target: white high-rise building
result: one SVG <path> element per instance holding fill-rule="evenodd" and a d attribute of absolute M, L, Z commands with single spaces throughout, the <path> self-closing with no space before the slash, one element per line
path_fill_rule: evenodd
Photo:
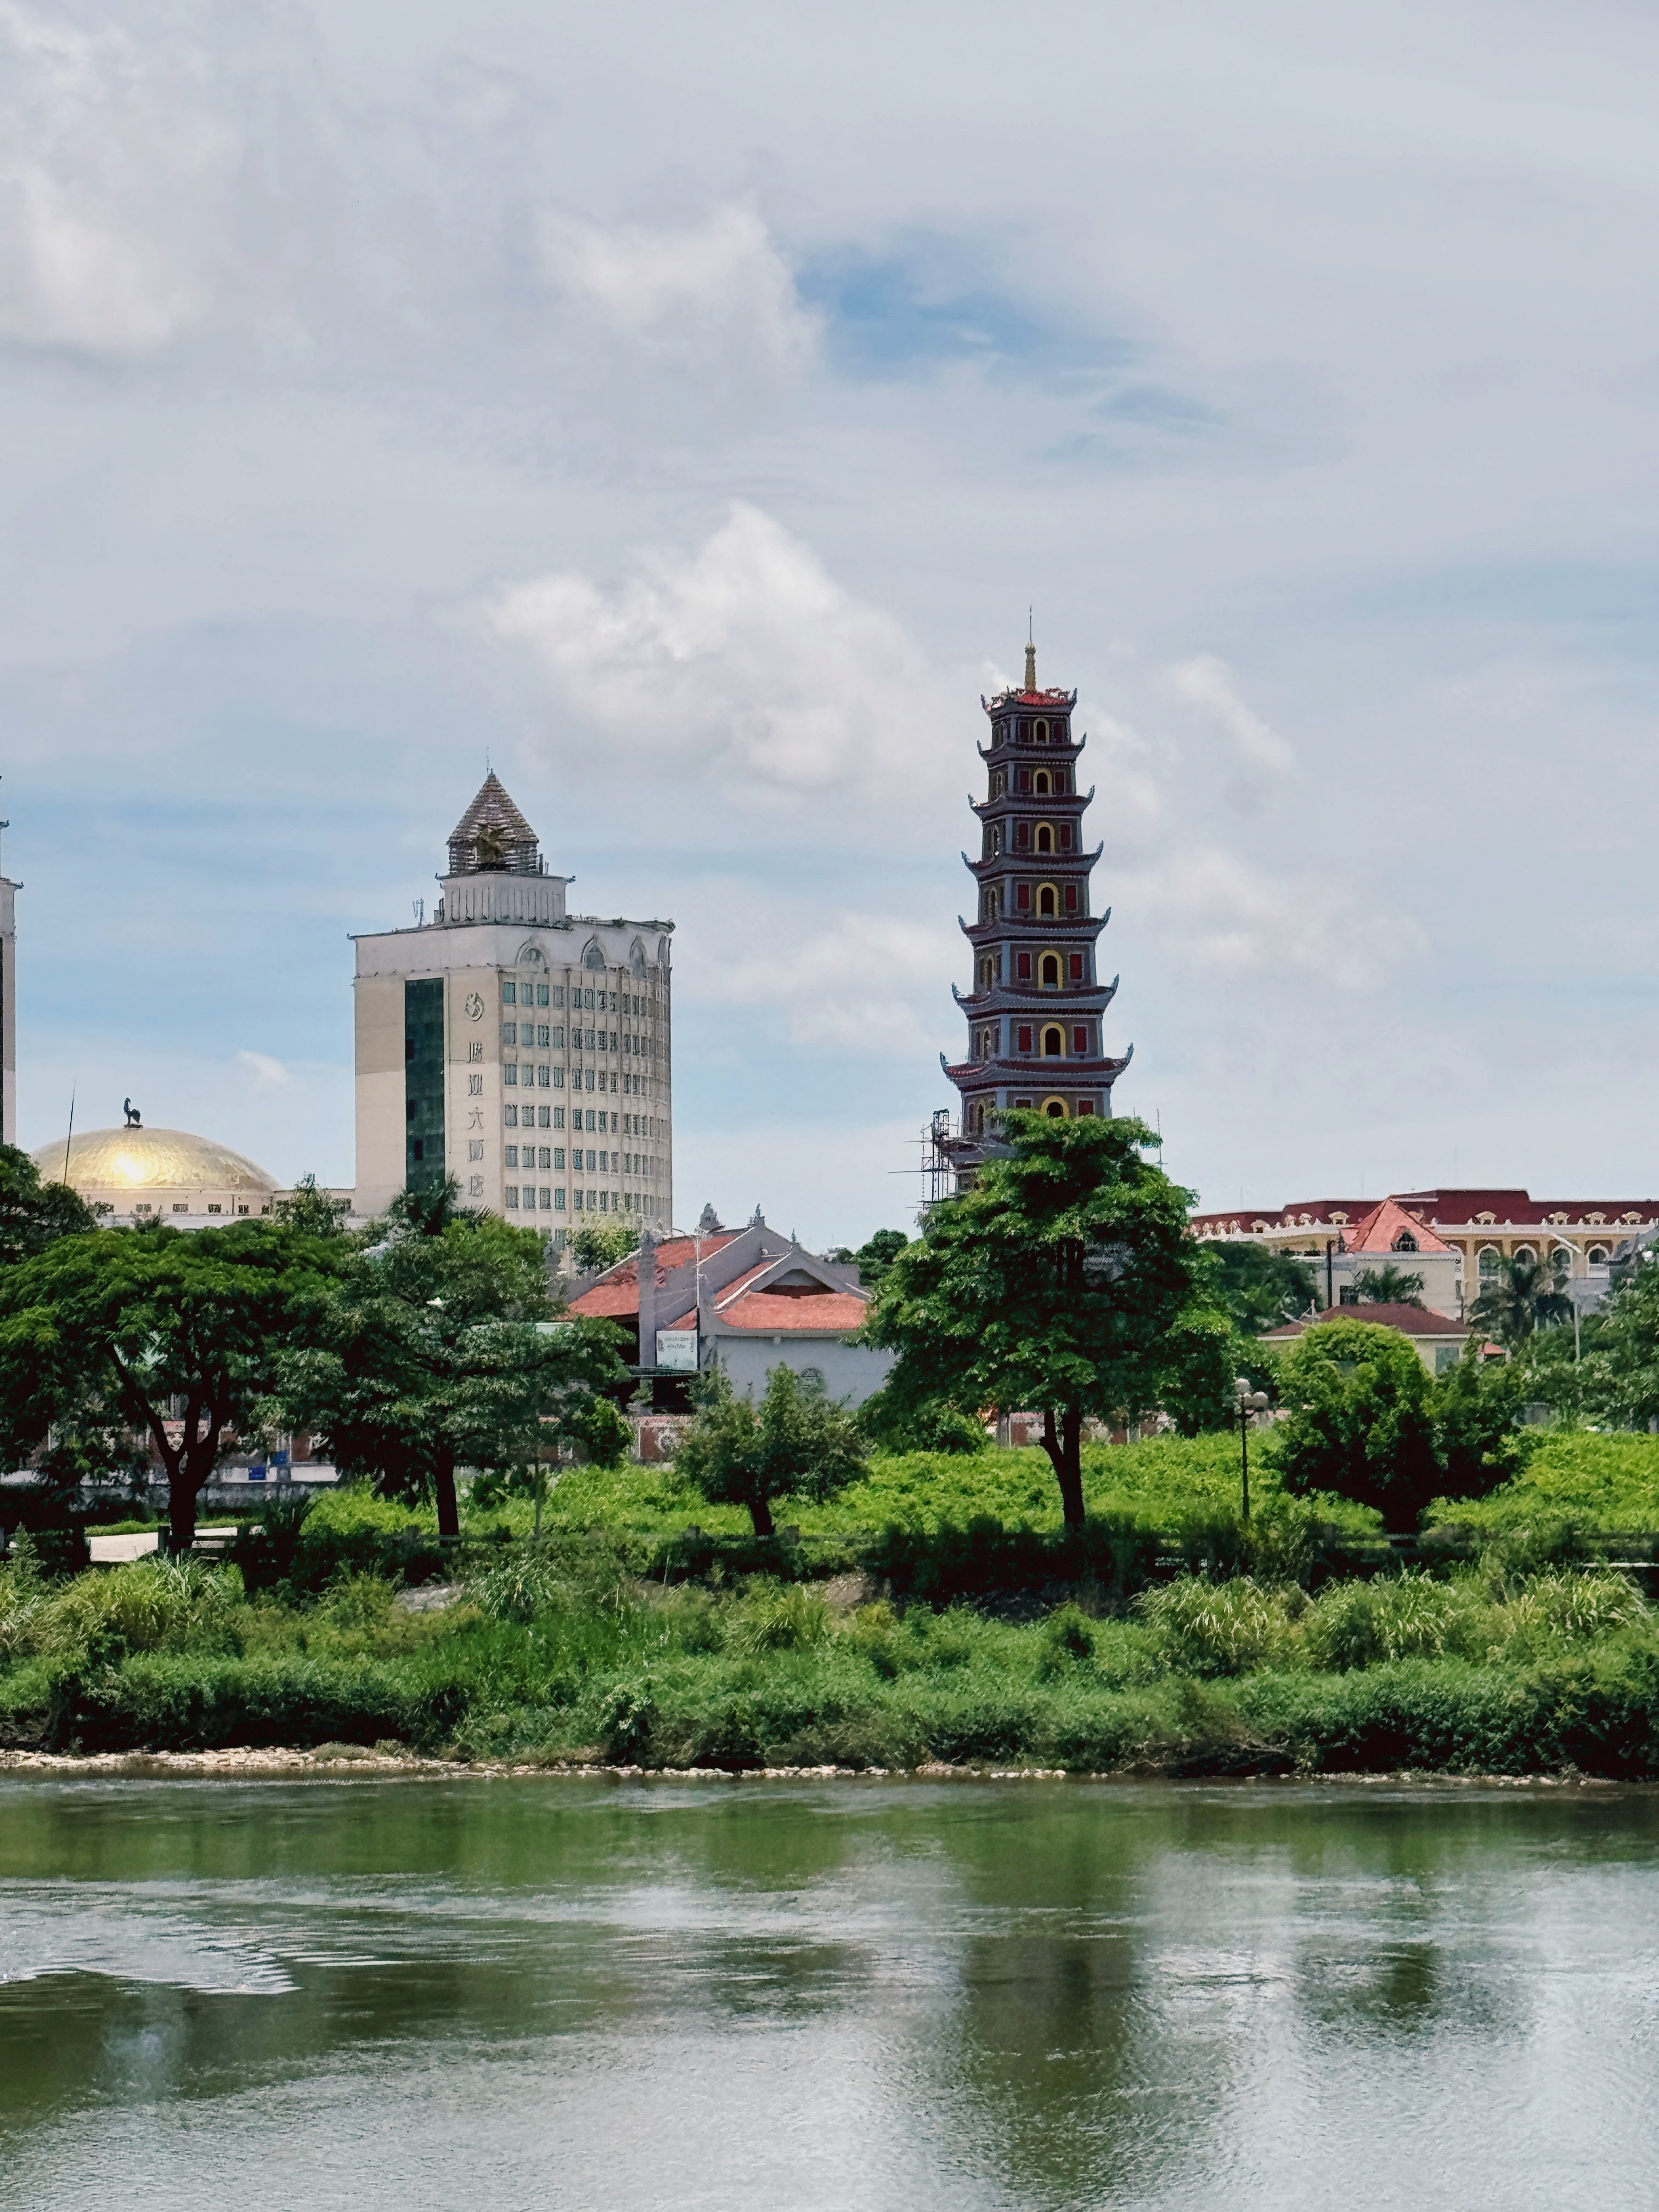
<path fill-rule="evenodd" d="M 9 1146 L 15 1144 L 16 1108 L 15 997 L 16 954 L 15 894 L 21 885 L 0 875 L 0 1140 Z"/>
<path fill-rule="evenodd" d="M 593 1218 L 665 1232 L 672 1220 L 670 921 L 574 916 L 566 913 L 567 878 L 548 873 L 534 833 L 493 772 L 449 837 L 449 862 L 434 918 L 411 927 L 356 937 L 356 1211 L 377 1214 L 404 1188 L 434 1188 L 453 1175 L 465 1202 L 548 1232 L 561 1249 L 569 1231 Z"/>

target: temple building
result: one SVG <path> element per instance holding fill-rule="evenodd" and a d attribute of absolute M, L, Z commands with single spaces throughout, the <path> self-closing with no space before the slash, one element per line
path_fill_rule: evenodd
<path fill-rule="evenodd" d="M 376 1215 L 404 1188 L 431 1189 L 453 1175 L 465 1202 L 544 1231 L 561 1249 L 570 1230 L 593 1218 L 665 1231 L 672 1220 L 672 1170 L 670 948 L 672 922 L 576 916 L 567 913 L 568 878 L 549 873 L 534 831 L 492 772 L 452 832 L 435 913 L 409 927 L 356 937 L 356 1208 Z"/>
<path fill-rule="evenodd" d="M 968 1024 L 968 1055 L 957 1064 L 940 1063 L 962 1097 L 960 1134 L 945 1140 L 959 1182 L 971 1179 L 1002 1109 L 1031 1109 L 1060 1118 L 1111 1113 L 1112 1085 L 1129 1060 L 1106 1052 L 1102 1021 L 1118 985 L 1097 977 L 1097 943 L 1110 916 L 1091 912 L 1091 876 L 1101 848 L 1084 850 L 1082 814 L 1094 795 L 1077 789 L 1077 768 L 1085 739 L 1072 732 L 1076 692 L 1037 687 L 1035 647 L 1027 644 L 1024 686 L 981 702 L 990 724 L 991 745 L 979 749 L 988 771 L 987 798 L 973 806 L 980 823 L 979 857 L 962 856 L 978 887 L 975 918 L 958 921 L 973 949 L 973 985 L 969 994 L 952 989 Z"/>

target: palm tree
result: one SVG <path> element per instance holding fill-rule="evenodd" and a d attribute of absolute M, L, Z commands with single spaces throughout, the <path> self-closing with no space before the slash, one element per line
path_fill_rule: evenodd
<path fill-rule="evenodd" d="M 1379 1268 L 1369 1268 L 1359 1272 L 1355 1277 L 1355 1288 L 1361 1303 L 1403 1304 L 1423 1308 L 1424 1277 L 1419 1273 L 1407 1273 L 1389 1261 Z"/>
<path fill-rule="evenodd" d="M 1516 1256 L 1480 1294 L 1470 1310 L 1468 1318 L 1474 1326 L 1487 1330 L 1511 1349 L 1540 1328 L 1571 1320 L 1573 1304 L 1559 1289 L 1565 1276 L 1547 1269 L 1541 1261 Z"/>

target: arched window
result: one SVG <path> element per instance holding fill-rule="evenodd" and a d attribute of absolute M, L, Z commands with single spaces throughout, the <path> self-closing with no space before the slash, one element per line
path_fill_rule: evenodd
<path fill-rule="evenodd" d="M 1035 724 L 1035 741 L 1040 744 L 1045 744 L 1048 742 L 1049 726 L 1047 720 L 1040 719 Z"/>
<path fill-rule="evenodd" d="M 1042 1111 L 1050 1118 L 1062 1119 L 1066 1117 L 1066 1108 L 1065 1101 L 1058 1097 L 1051 1097 L 1044 1101 Z"/>
<path fill-rule="evenodd" d="M 1039 915 L 1053 917 L 1057 915 L 1057 899 L 1054 886 L 1044 884 L 1039 890 L 1037 911 Z"/>
<path fill-rule="evenodd" d="M 1052 854 L 1054 850 L 1054 834 L 1052 827 L 1047 823 L 1037 824 L 1036 849 L 1041 854 Z"/>
<path fill-rule="evenodd" d="M 1393 1240 L 1392 1249 L 1398 1252 L 1407 1253 L 1416 1252 L 1419 1248 L 1417 1239 L 1408 1231 L 1402 1231 Z"/>
<path fill-rule="evenodd" d="M 1502 1270 L 1502 1255 L 1496 1248 L 1487 1246 L 1481 1249 L 1478 1256 L 1478 1273 L 1483 1284 L 1495 1283 Z"/>
<path fill-rule="evenodd" d="M 1571 1273 L 1575 1255 L 1570 1249 L 1564 1246 L 1558 1246 L 1551 1252 L 1550 1261 L 1552 1273 L 1565 1275 Z"/>
<path fill-rule="evenodd" d="M 1059 1026 L 1049 1026 L 1043 1030 L 1042 1036 L 1042 1052 L 1043 1056 L 1064 1056 L 1064 1032 Z"/>
<path fill-rule="evenodd" d="M 1517 1248 L 1514 1256 L 1516 1262 L 1530 1266 L 1536 1264 L 1536 1255 L 1529 1246 L 1524 1245 Z"/>
<path fill-rule="evenodd" d="M 1050 778 L 1048 770 L 1040 770 L 1036 772 L 1034 781 L 1035 793 L 1041 795 L 1048 795 L 1051 788 Z"/>
<path fill-rule="evenodd" d="M 1588 1255 L 1588 1264 L 1594 1268 L 1608 1266 L 1608 1252 L 1606 1247 L 1600 1245 L 1591 1246 Z"/>
<path fill-rule="evenodd" d="M 1058 989 L 1060 984 L 1060 966 L 1058 956 L 1051 952 L 1042 956 L 1041 966 L 1041 981 L 1042 988 L 1049 989 Z"/>

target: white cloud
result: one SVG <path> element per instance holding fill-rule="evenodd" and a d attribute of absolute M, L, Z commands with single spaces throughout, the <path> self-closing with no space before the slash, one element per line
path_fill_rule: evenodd
<path fill-rule="evenodd" d="M 1194 966 L 1223 975 L 1274 969 L 1307 970 L 1345 989 L 1374 985 L 1402 956 L 1421 950 L 1424 934 L 1413 921 L 1363 903 L 1356 889 L 1310 879 L 1267 875 L 1232 853 L 1210 846 L 1181 850 L 1141 876 L 1121 878 L 1116 890 L 1125 904 L 1137 907 L 1139 921 L 1160 934 Z"/>
<path fill-rule="evenodd" d="M 8 87 L 0 102 L 0 339 L 119 360 L 152 355 L 204 315 L 232 253 L 240 136 L 208 98 L 206 58 L 185 40 L 161 34 L 139 42 L 112 25 L 88 30 L 7 2 L 0 7 L 0 73 Z"/>
<path fill-rule="evenodd" d="M 526 647 L 568 706 L 605 731 L 618 748 L 679 765 L 721 787 L 729 801 L 795 800 L 848 787 L 881 793 L 890 806 L 934 788 L 950 753 L 950 706 L 937 678 L 899 623 L 839 585 L 810 547 L 755 507 L 739 501 L 702 547 L 686 556 L 658 549 L 639 554 L 632 579 L 610 594 L 578 571 L 559 571 L 506 589 L 483 612 L 493 634 Z"/>
<path fill-rule="evenodd" d="M 1239 697 L 1229 665 L 1217 656 L 1206 653 L 1178 663 L 1169 671 L 1170 682 L 1179 695 L 1210 715 L 1232 737 L 1243 757 L 1253 766 L 1283 775 L 1293 766 L 1295 757 L 1291 745 Z"/>
<path fill-rule="evenodd" d="M 636 344 L 690 365 L 739 351 L 752 367 L 757 357 L 785 369 L 805 367 L 815 350 L 817 325 L 798 299 L 792 271 L 758 217 L 748 208 L 728 206 L 717 209 L 699 223 L 663 231 L 626 226 L 606 228 L 553 212 L 541 216 L 539 235 L 543 266 L 550 282 L 568 304 Z"/>
<path fill-rule="evenodd" d="M 279 1090 L 288 1087 L 291 1079 L 289 1071 L 281 1060 L 255 1050 L 241 1049 L 234 1056 L 234 1065 L 250 1079 L 250 1087 L 255 1091 Z"/>
<path fill-rule="evenodd" d="M 799 902 L 763 896 L 740 884 L 702 884 L 698 901 L 708 925 L 687 933 L 686 973 L 701 1000 L 771 1009 L 790 1042 L 810 1048 L 892 1054 L 927 1054 L 959 1028 L 960 1020 L 950 1001 L 948 977 L 968 968 L 963 942 L 953 922 L 854 911 L 826 920 L 816 905 L 804 915 Z"/>

